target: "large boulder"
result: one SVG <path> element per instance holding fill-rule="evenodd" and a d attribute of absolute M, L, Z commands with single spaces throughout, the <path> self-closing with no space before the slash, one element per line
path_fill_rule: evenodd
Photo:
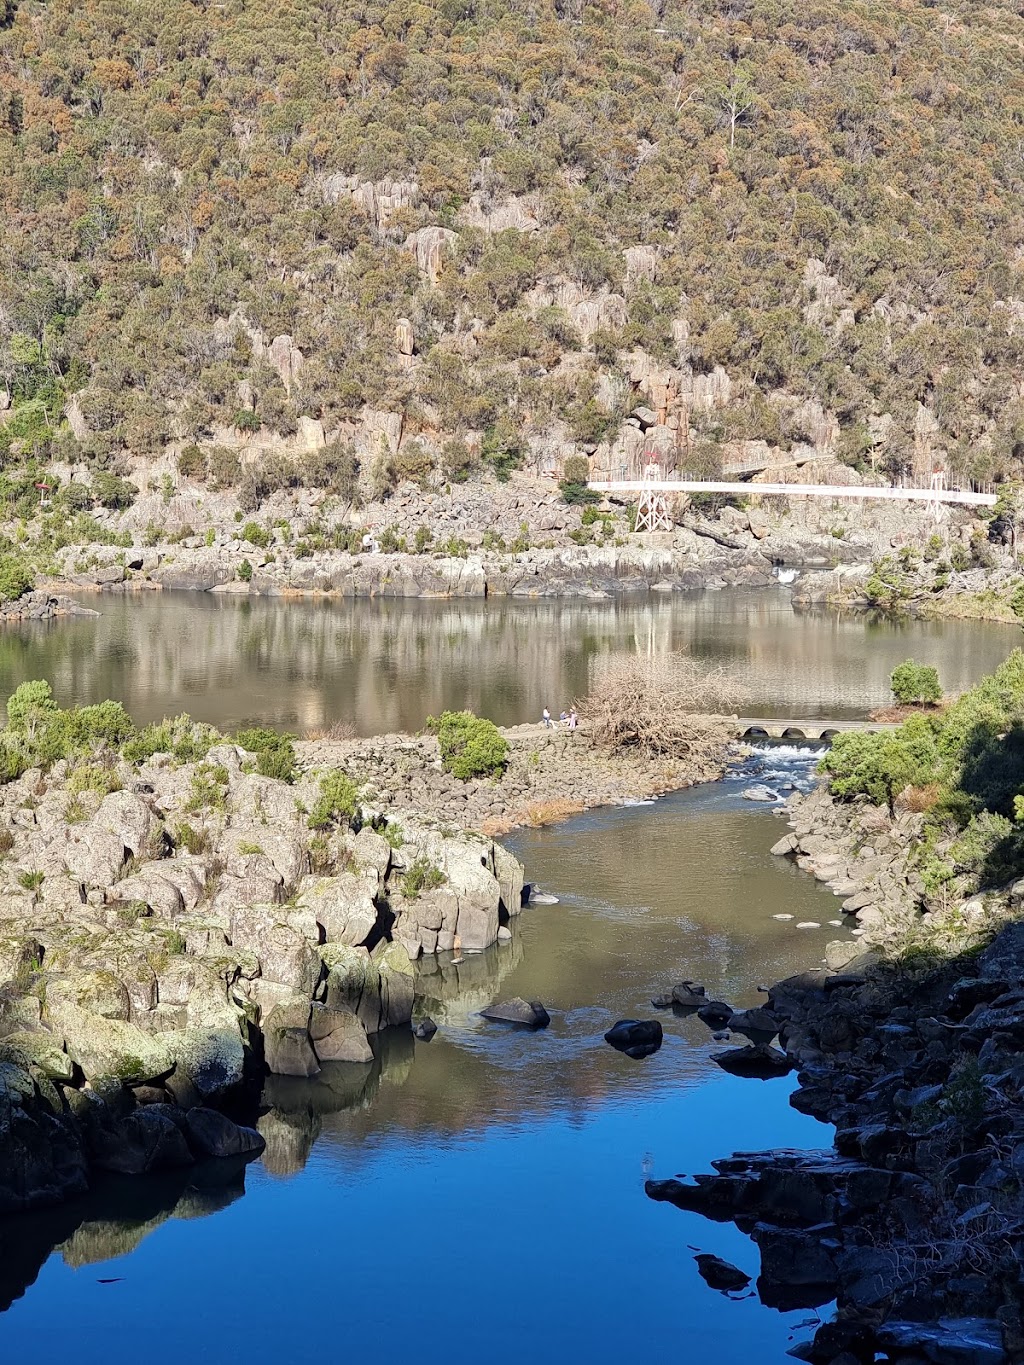
<path fill-rule="evenodd" d="M 310 1018 L 309 1033 L 319 1062 L 338 1061 L 362 1063 L 373 1061 L 373 1053 L 368 1041 L 366 1031 L 360 1019 L 348 1008 L 332 1008 L 315 1002 Z"/>
<path fill-rule="evenodd" d="M 256 953 L 259 959 L 262 976 L 268 980 L 311 996 L 320 976 L 321 960 L 317 951 L 304 935 L 283 922 L 280 908 L 272 904 L 237 905 L 231 913 L 230 932 L 232 945 L 236 948 L 248 949 Z"/>
<path fill-rule="evenodd" d="M 27 1071 L 8 1062 L 0 1063 L 0 1215 L 48 1206 L 85 1193 L 88 1187 L 87 1164 L 81 1129 L 66 1117 L 56 1116 L 37 1100 L 37 1088 Z"/>
<path fill-rule="evenodd" d="M 712 1059 L 719 1067 L 733 1075 L 761 1079 L 769 1079 L 787 1074 L 794 1067 L 791 1059 L 784 1053 L 765 1044 L 754 1045 L 732 1048 L 711 1055 Z"/>
<path fill-rule="evenodd" d="M 37 938 L 27 934 L 0 938 L 0 985 L 15 980 L 20 980 L 42 960 L 42 947 Z"/>
<path fill-rule="evenodd" d="M 708 1000 L 704 986 L 690 981 L 682 981 L 673 987 L 671 993 L 671 1001 L 674 1007 L 690 1010 L 698 1010 L 707 1004 Z"/>
<path fill-rule="evenodd" d="M 125 1084 L 140 1084 L 161 1079 L 171 1072 L 175 1062 L 162 1036 L 147 1033 L 134 1024 L 123 1020 L 106 1018 L 67 1002 L 54 1006 L 47 1000 L 47 1011 L 54 1032 L 63 1036 L 68 1054 L 89 1081 L 109 1076 Z"/>
<path fill-rule="evenodd" d="M 533 1029 L 544 1029 L 550 1024 L 550 1014 L 539 1001 L 528 1002 L 521 998 L 517 997 L 507 1001 L 495 1003 L 481 1011 L 481 1016 L 491 1021 L 511 1024 L 515 1026 Z"/>
<path fill-rule="evenodd" d="M 197 1103 L 223 1098 L 242 1083 L 246 1055 L 238 1029 L 191 1028 L 162 1035 L 175 1064 L 173 1073 L 168 1082 L 180 1103 L 179 1089 L 188 1088 Z"/>
<path fill-rule="evenodd" d="M 121 1118 L 106 1121 L 98 1120 L 88 1125 L 88 1143 L 92 1162 L 100 1169 L 127 1175 L 138 1175 L 190 1165 L 193 1158 L 171 1106 L 154 1104 L 142 1107 Z"/>
<path fill-rule="evenodd" d="M 53 1015 L 66 1005 L 112 1020 L 129 1020 L 131 1008 L 130 995 L 124 982 L 113 972 L 105 970 L 75 971 L 48 977 L 46 997 L 47 1012 Z"/>
<path fill-rule="evenodd" d="M 309 1031 L 309 1026 L 312 1006 L 310 1001 L 298 993 L 288 1000 L 276 1005 L 270 1010 L 263 1023 L 264 1049 L 266 1063 L 271 1073 L 278 1075 L 309 1077 L 318 1074 L 320 1069 Z"/>
<path fill-rule="evenodd" d="M 319 1074 L 320 1067 L 307 1029 L 294 1027 L 268 1027 L 264 1034 L 265 1056 L 268 1068 L 273 1074 L 308 1078 Z"/>
<path fill-rule="evenodd" d="M 371 954 L 364 948 L 326 945 L 320 950 L 329 969 L 325 1002 L 330 1008 L 345 1008 L 358 1017 L 369 1035 L 388 1027 L 408 1024 L 411 1020 L 415 990 L 412 961 L 401 943 L 381 941 Z"/>
<path fill-rule="evenodd" d="M 638 1059 L 651 1055 L 659 1049 L 663 1040 L 663 1029 L 659 1020 L 620 1020 L 603 1037 L 613 1047 L 634 1059 Z"/>
<path fill-rule="evenodd" d="M 91 823 L 96 829 L 115 835 L 136 859 L 146 850 L 155 821 L 151 809 L 141 797 L 130 792 L 122 790 L 108 794 L 103 799 Z"/>
<path fill-rule="evenodd" d="M 492 855 L 494 867 L 494 874 L 498 882 L 501 903 L 508 915 L 517 915 L 521 912 L 524 882 L 524 869 L 519 860 L 499 843 L 495 842 L 492 846 Z"/>
<path fill-rule="evenodd" d="M 197 1155 L 216 1158 L 254 1155 L 264 1150 L 267 1142 L 256 1129 L 238 1125 L 221 1113 L 213 1109 L 199 1107 L 188 1111 L 185 1120 L 186 1135 L 190 1145 Z"/>
<path fill-rule="evenodd" d="M 773 1014 L 762 1008 L 754 1008 L 746 1010 L 733 1012 L 728 1021 L 728 1026 L 731 1031 L 740 1033 L 756 1042 L 770 1042 L 778 1033 L 779 1021 Z"/>
<path fill-rule="evenodd" d="M 222 877 L 212 901 L 210 912 L 212 917 L 233 919 L 236 912 L 260 905 L 278 904 L 282 898 L 284 879 L 270 858 L 264 854 L 256 853 L 235 859 L 229 872 Z"/>
<path fill-rule="evenodd" d="M 11 1032 L 0 1043 L 0 1061 L 11 1062 L 23 1068 L 33 1067 L 50 1080 L 66 1083 L 72 1081 L 73 1067 L 71 1059 L 64 1050 L 61 1039 L 42 1029 L 34 1031 Z"/>
<path fill-rule="evenodd" d="M 371 954 L 371 961 L 379 976 L 381 1005 L 379 1028 L 408 1025 L 411 1021 L 415 994 L 414 970 L 411 958 L 403 945 L 396 942 L 381 942 Z"/>
<path fill-rule="evenodd" d="M 348 873 L 333 877 L 303 879 L 296 907 L 312 914 L 326 941 L 352 946 L 364 943 L 376 926 L 378 915 L 373 899 L 371 887 L 365 878 Z"/>

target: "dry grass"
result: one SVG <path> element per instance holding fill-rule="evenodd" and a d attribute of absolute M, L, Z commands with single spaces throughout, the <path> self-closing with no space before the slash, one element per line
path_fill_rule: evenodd
<path fill-rule="evenodd" d="M 354 739 L 357 731 L 351 722 L 338 720 L 325 727 L 316 727 L 306 731 L 303 737 L 305 740 L 312 741 L 324 740 L 338 742 Z"/>
<path fill-rule="evenodd" d="M 907 787 L 896 800 L 896 808 L 902 811 L 917 813 L 924 813 L 932 809 L 942 794 L 942 786 L 938 783 L 931 783 L 921 787 Z"/>
<path fill-rule="evenodd" d="M 913 715 L 940 716 L 950 703 L 945 701 L 935 704 L 892 704 L 874 709 L 869 714 L 869 719 L 879 723 L 894 724 L 901 724 Z"/>
<path fill-rule="evenodd" d="M 567 819 L 582 812 L 588 808 L 584 801 L 568 798 L 555 798 L 547 800 L 535 801 L 522 806 L 511 808 L 505 815 L 482 822 L 480 832 L 490 837 L 499 837 L 521 827 L 538 828 Z"/>
<path fill-rule="evenodd" d="M 623 656 L 600 660 L 589 696 L 578 705 L 593 743 L 612 752 L 630 750 L 652 757 L 709 759 L 721 749 L 725 730 L 718 716 L 735 712 L 744 694 L 736 678 L 723 669 L 702 667 L 686 656 L 667 655 L 650 658 Z"/>

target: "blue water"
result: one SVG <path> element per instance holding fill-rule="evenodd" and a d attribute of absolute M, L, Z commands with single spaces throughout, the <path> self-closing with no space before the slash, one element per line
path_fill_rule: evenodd
<path fill-rule="evenodd" d="M 766 853 L 783 828 L 775 815 L 740 800 L 743 778 L 636 809 L 591 813 L 557 829 L 523 833 L 513 841 L 530 874 L 563 900 L 523 912 L 514 942 L 431 979 L 441 1031 L 430 1045 L 395 1044 L 372 1085 L 297 1082 L 268 1087 L 267 1157 L 246 1169 L 244 1192 L 220 1209 L 187 1194 L 167 1215 L 139 1210 L 139 1228 L 95 1216 L 49 1255 L 36 1279 L 0 1320 L 3 1358 L 29 1365 L 73 1351 L 76 1365 L 239 1358 L 249 1362 L 364 1361 L 456 1365 L 715 1359 L 716 1365 L 784 1361 L 787 1347 L 808 1335 L 814 1312 L 780 1313 L 762 1307 L 754 1293 L 732 1300 L 708 1288 L 696 1273 L 694 1251 L 715 1252 L 757 1277 L 758 1251 L 744 1234 L 646 1198 L 644 1179 L 706 1171 L 717 1156 L 769 1146 L 828 1147 L 833 1133 L 788 1105 L 792 1081 L 757 1082 L 725 1076 L 708 1058 L 717 1046 L 699 1021 L 662 1014 L 666 1040 L 658 1054 L 638 1063 L 607 1048 L 600 1035 L 614 1017 L 651 1016 L 650 994 L 692 967 L 712 992 L 753 1004 L 762 975 L 800 969 L 824 939 L 772 918 L 780 904 L 824 920 L 835 904 L 813 881 Z M 552 1028 L 539 1036 L 491 1029 L 477 1018 L 481 1000 L 539 993 L 553 1009 Z M 800 761 L 786 755 L 764 771 L 799 777 Z"/>

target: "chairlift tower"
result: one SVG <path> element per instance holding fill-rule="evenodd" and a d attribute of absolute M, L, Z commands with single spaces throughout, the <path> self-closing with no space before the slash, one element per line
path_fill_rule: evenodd
<path fill-rule="evenodd" d="M 655 487 L 661 480 L 661 467 L 659 462 L 653 461 L 644 465 L 643 484 L 640 491 L 634 527 L 635 533 L 672 532 L 673 526 L 665 494 Z"/>

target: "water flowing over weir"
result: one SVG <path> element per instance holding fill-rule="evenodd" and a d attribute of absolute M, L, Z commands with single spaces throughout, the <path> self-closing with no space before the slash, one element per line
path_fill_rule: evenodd
<path fill-rule="evenodd" d="M 346 1359 L 413 1357 L 419 1365 L 584 1358 L 599 1365 L 678 1353 L 680 1341 L 726 1365 L 781 1359 L 808 1315 L 766 1309 L 750 1291 L 729 1298 L 700 1279 L 694 1252 L 716 1253 L 756 1278 L 757 1249 L 731 1225 L 711 1224 L 645 1197 L 645 1175 L 697 1172 L 733 1149 L 829 1146 L 832 1132 L 788 1106 L 792 1078 L 763 1082 L 729 1077 L 710 1060 L 718 1045 L 700 1020 L 653 1009 L 651 999 L 687 977 L 738 1007 L 761 1003 L 758 986 L 820 962 L 826 941 L 845 935 L 834 896 L 769 850 L 784 831 L 776 804 L 812 781 L 814 745 L 752 743 L 723 781 L 643 805 L 593 811 L 553 828 L 521 831 L 507 841 L 556 904 L 529 906 L 513 925 L 513 940 L 459 960 L 449 953 L 419 964 L 418 1001 L 440 1026 L 432 1042 L 382 1034 L 372 1064 L 329 1063 L 315 1080 L 269 1079 L 258 1119 L 268 1150 L 249 1168 L 194 1169 L 156 1181 L 111 1181 L 59 1210 L 0 1223 L 0 1339 L 13 1360 L 51 1360 L 46 1318 L 76 1323 L 76 1357 L 86 1365 L 111 1360 L 110 1341 L 141 1342 L 152 1365 L 177 1365 L 200 1331 L 206 1351 L 279 1362 L 308 1361 L 308 1304 L 340 1306 Z M 1011 643 L 1007 632 L 983 628 L 879 627 L 886 663 L 867 657 L 868 623 L 796 618 L 780 599 L 716 598 L 630 606 L 511 605 L 494 616 L 451 614 L 446 604 L 403 604 L 397 613 L 274 604 L 181 615 L 175 598 L 98 623 L 123 649 L 105 664 L 94 637 L 28 631 L 8 639 L 8 679 L 44 674 L 52 660 L 65 696 L 116 695 L 161 711 L 221 706 L 282 723 L 302 705 L 330 718 L 350 695 L 361 723 L 438 707 L 434 688 L 472 688 L 516 714 L 586 671 L 598 650 L 636 648 L 641 640 L 737 660 L 762 684 L 759 714 L 813 703 L 832 715 L 849 675 L 859 713 L 884 700 L 885 669 L 908 654 L 937 663 L 948 686 L 969 681 Z M 608 1047 L 602 1035 L 617 1019 L 661 1019 L 666 1037 L 658 1053 L 638 1061 Z M 517 996 L 544 1001 L 553 1019 L 542 1033 L 513 1032 L 479 1018 L 485 1005 Z M 186 627 L 209 674 L 184 669 Z M 522 677 L 516 673 L 514 644 L 533 629 Z M 457 660 L 468 649 L 461 673 L 438 677 L 439 660 Z M 343 683 L 365 683 L 348 694 L 324 661 L 338 660 Z M 420 622 L 420 658 L 408 643 L 409 622 Z M 743 795 L 757 785 L 774 794 L 764 802 Z"/>

